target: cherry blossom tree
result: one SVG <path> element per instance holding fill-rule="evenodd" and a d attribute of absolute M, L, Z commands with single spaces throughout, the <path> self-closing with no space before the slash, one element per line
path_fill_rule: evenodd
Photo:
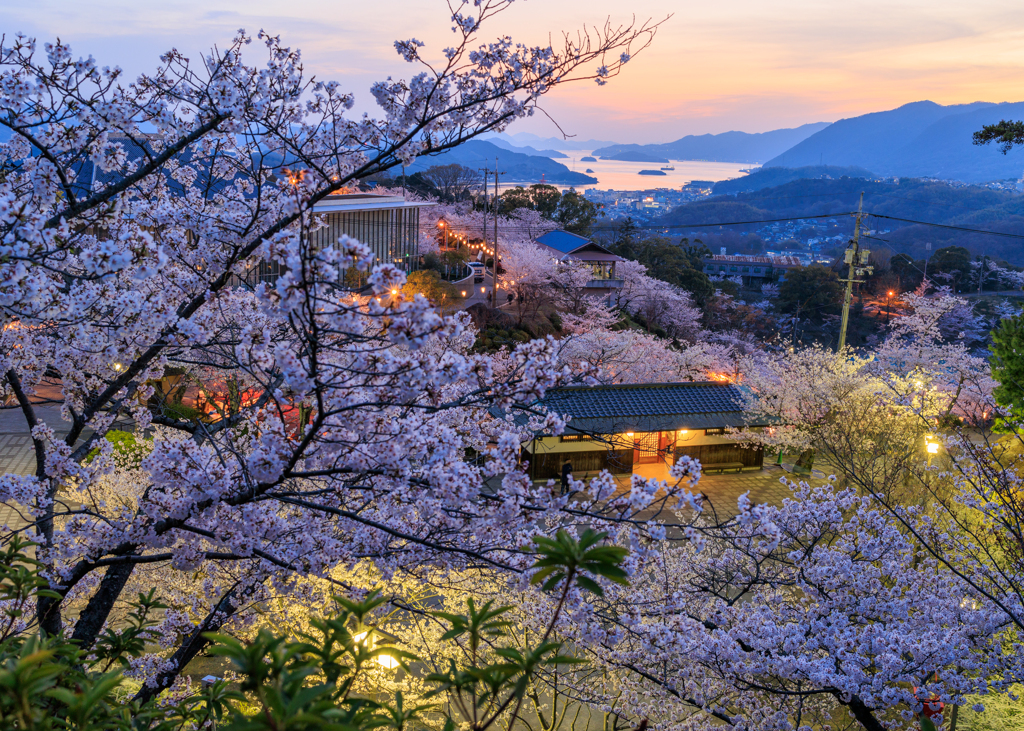
<path fill-rule="evenodd" d="M 741 513 L 728 529 L 701 532 L 699 541 L 648 546 L 631 586 L 611 590 L 597 616 L 619 618 L 614 627 L 593 625 L 574 628 L 575 636 L 602 638 L 586 645 L 615 681 L 603 697 L 590 688 L 592 703 L 614 704 L 628 714 L 670 729 L 798 729 L 844 726 L 851 716 L 861 728 L 877 731 L 915 726 L 924 699 L 934 696 L 946 703 L 965 703 L 970 695 L 1003 692 L 1022 671 L 1020 653 L 1001 642 L 1016 643 L 1011 629 L 1020 618 L 1020 603 L 990 601 L 985 592 L 921 551 L 911 530 L 930 531 L 934 521 L 913 510 L 900 510 L 901 521 L 889 519 L 872 497 L 828 486 L 814 489 L 794 483 L 794 498 L 777 507 L 755 506 L 741 499 Z"/>
<path fill-rule="evenodd" d="M 623 281 L 623 287 L 616 296 L 616 303 L 630 314 L 639 314 L 650 326 L 663 328 L 670 337 L 695 341 L 700 331 L 701 312 L 694 304 L 689 293 L 678 287 L 650 276 L 643 264 L 630 260 L 624 260 L 616 264 L 616 273 Z"/>
<path fill-rule="evenodd" d="M 368 558 L 383 572 L 479 562 L 521 572 L 524 543 L 538 528 L 533 515 L 561 507 L 548 486 L 533 486 L 518 467 L 520 432 L 492 416 L 492 409 L 531 403 L 567 378 L 551 341 L 528 342 L 509 355 L 500 379 L 488 359 L 455 346 L 426 346 L 435 340 L 459 344 L 467 320 L 439 316 L 423 298 L 393 298 L 405 275 L 347 236 L 326 249 L 312 246 L 312 205 L 362 178 L 503 127 L 535 110 L 542 95 L 564 83 L 587 79 L 603 84 L 652 39 L 658 25 L 603 26 L 564 39 L 561 47 L 529 47 L 505 38 L 480 45 L 482 31 L 509 1 L 452 5 L 453 41 L 438 63 L 427 62 L 418 39 L 396 42 L 397 52 L 417 69 L 408 81 L 388 80 L 372 86 L 382 117 L 347 118 L 354 98 L 338 84 L 305 78 L 300 54 L 261 32 L 267 59 L 262 66 L 245 65 L 241 52 L 253 39 L 244 34 L 195 63 L 172 49 L 156 71 L 127 84 L 119 71 L 73 55 L 68 47 L 17 36 L 0 46 L 0 122 L 12 135 L 0 148 L 4 174 L 0 189 L 0 305 L 6 326 L 0 338 L 5 396 L 22 411 L 34 442 L 36 473 L 0 477 L 0 500 L 20 506 L 54 592 L 38 600 L 37 625 L 47 636 L 61 633 L 73 606 L 78 617 L 66 630 L 87 651 L 138 587 L 159 586 L 171 607 L 161 628 L 166 652 L 138 659 L 133 670 L 144 681 L 143 700 L 169 685 L 216 631 L 305 576 L 329 577 L 333 567 Z M 173 366 L 201 379 L 227 374 L 255 395 L 218 419 L 182 418 L 159 404 L 156 385 Z M 137 468 L 118 464 L 106 433 L 128 418 L 146 454 Z M 240 279 L 261 259 L 282 271 L 276 282 L 247 288 Z M 356 297 L 338 285 L 347 270 L 366 271 L 373 297 Z M 46 423 L 35 406 L 56 388 L 65 423 Z M 538 414 L 528 428 L 559 429 L 558 416 Z M 478 465 L 463 461 L 467 449 L 482 456 Z M 500 492 L 484 487 L 502 474 Z"/>

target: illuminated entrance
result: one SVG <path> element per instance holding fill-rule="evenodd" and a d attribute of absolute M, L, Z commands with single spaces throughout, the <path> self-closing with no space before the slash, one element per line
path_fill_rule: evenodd
<path fill-rule="evenodd" d="M 546 408 L 569 417 L 565 433 L 559 436 L 539 433 L 523 445 L 523 459 L 528 462 L 531 477 L 538 480 L 559 479 L 567 462 L 576 479 L 595 475 L 604 469 L 615 475 L 641 474 L 645 476 L 666 475 L 668 468 L 684 455 L 700 461 L 706 471 L 735 472 L 763 468 L 763 451 L 735 437 L 735 430 L 757 430 L 768 424 L 755 423 L 745 412 L 746 392 L 736 384 L 712 382 L 705 383 L 649 384 L 561 388 L 552 390 L 543 401 Z"/>

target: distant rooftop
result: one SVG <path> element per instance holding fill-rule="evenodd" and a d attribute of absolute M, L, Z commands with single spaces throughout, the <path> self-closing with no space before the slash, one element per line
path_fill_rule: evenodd
<path fill-rule="evenodd" d="M 563 254 L 563 259 L 570 258 L 588 261 L 622 261 L 622 259 L 604 247 L 584 237 L 564 231 L 557 230 L 547 232 L 536 239 L 537 243 L 559 253 Z"/>
<path fill-rule="evenodd" d="M 800 266 L 804 263 L 797 257 L 793 256 L 776 256 L 744 255 L 740 254 L 728 255 L 714 254 L 710 257 L 705 257 L 705 261 L 712 261 L 746 263 L 751 263 L 770 264 L 778 266 Z"/>

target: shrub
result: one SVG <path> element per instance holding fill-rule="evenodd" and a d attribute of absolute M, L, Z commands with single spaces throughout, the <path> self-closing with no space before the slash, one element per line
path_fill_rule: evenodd
<path fill-rule="evenodd" d="M 599 578 L 625 585 L 624 548 L 602 543 L 608 534 L 585 530 L 577 540 L 562 530 L 553 538 L 534 537 L 536 560 L 531 582 L 558 596 L 546 633 L 534 643 L 512 635 L 505 615 L 511 608 L 466 599 L 466 614 L 434 613 L 436 620 L 449 628 L 441 640 L 473 648 L 460 664 L 426 673 L 427 666 L 405 650 L 367 637 L 367 630 L 385 599 L 373 591 L 362 602 L 336 596 L 337 614 L 311 620 L 312 631 L 289 637 L 264 629 L 248 644 L 225 634 L 206 634 L 210 654 L 228 659 L 239 677 L 234 687 L 220 679 L 175 702 L 143 688 L 126 703 L 123 671 L 153 643 L 154 613 L 166 607 L 154 598 L 155 590 L 140 595 L 117 630 L 106 629 L 88 651 L 62 636 L 42 636 L 35 631 L 33 607 L 40 597 L 56 597 L 31 554 L 32 545 L 15 534 L 0 554 L 0 728 L 21 731 L 76 729 L 83 731 L 163 731 L 216 728 L 220 731 L 327 730 L 367 731 L 424 727 L 426 714 L 445 714 L 444 728 L 453 730 L 457 724 L 479 731 L 502 724 L 513 728 L 528 681 L 565 665 L 577 665 L 583 661 L 560 653 L 563 644 L 550 639 L 571 588 L 603 596 Z M 415 663 L 424 678 L 424 700 L 447 696 L 449 703 L 406 703 L 401 693 L 362 695 L 357 691 L 383 656 L 409 673 Z"/>

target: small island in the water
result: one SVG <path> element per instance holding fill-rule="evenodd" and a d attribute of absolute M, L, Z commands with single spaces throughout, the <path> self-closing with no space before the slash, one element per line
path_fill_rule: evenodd
<path fill-rule="evenodd" d="M 641 175 L 657 175 L 664 176 L 668 174 L 661 170 L 654 170 L 647 169 L 643 170 L 640 170 L 638 174 Z"/>
<path fill-rule="evenodd" d="M 592 169 L 588 168 L 584 171 L 589 174 L 594 172 Z"/>
<path fill-rule="evenodd" d="M 581 158 L 580 157 L 580 161 L 585 162 L 593 162 L 597 161 L 595 157 L 591 156 L 585 156 Z"/>

